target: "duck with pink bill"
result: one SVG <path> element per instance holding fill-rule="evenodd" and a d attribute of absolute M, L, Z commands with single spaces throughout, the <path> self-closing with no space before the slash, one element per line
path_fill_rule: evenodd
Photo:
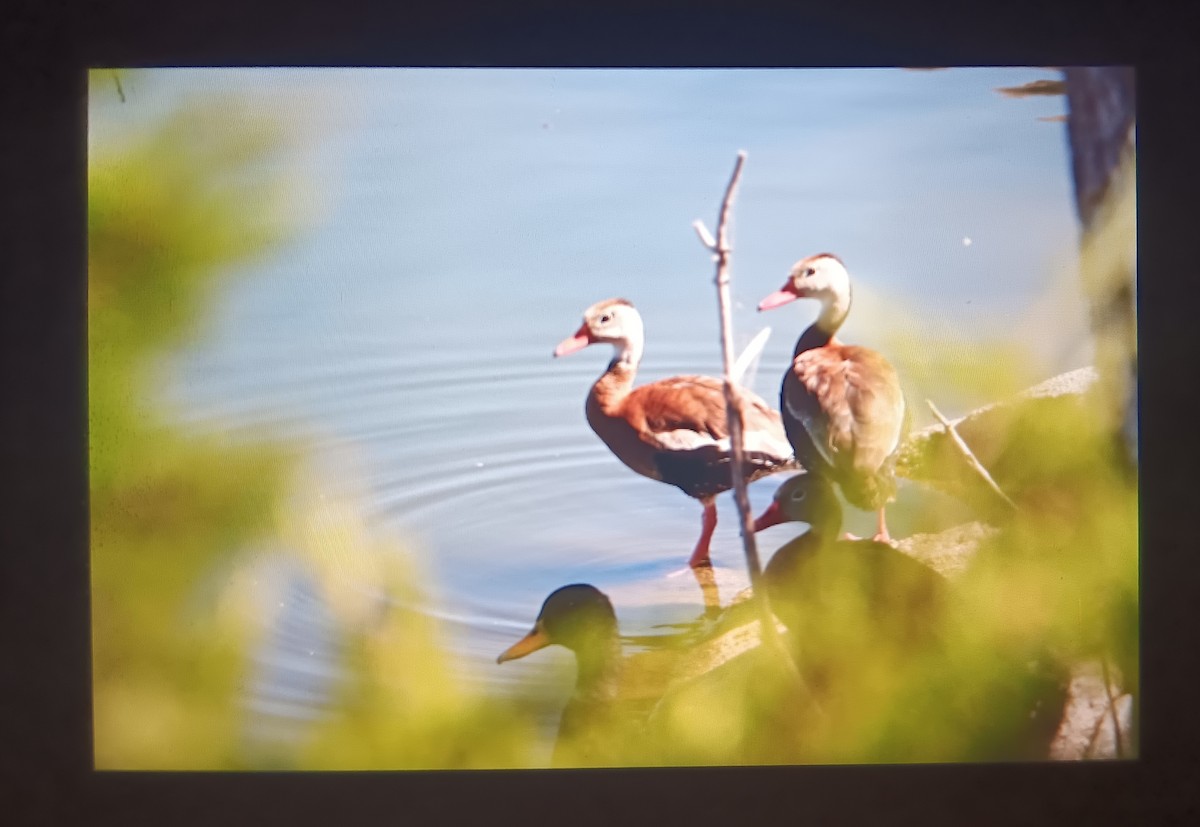
<path fill-rule="evenodd" d="M 934 570 L 887 543 L 868 540 L 838 540 L 844 512 L 830 482 L 817 474 L 801 473 L 780 484 L 772 502 L 753 525 L 756 532 L 784 523 L 808 523 L 809 530 L 780 547 L 772 556 L 763 573 L 773 611 L 801 643 L 814 651 L 831 624 L 845 625 L 857 609 L 864 643 L 870 647 L 885 640 L 895 645 L 911 645 L 929 640 L 935 632 L 947 594 L 946 580 Z M 848 646 L 844 630 L 837 646 Z"/>
<path fill-rule="evenodd" d="M 820 303 L 819 317 L 797 339 L 792 362 L 783 379 L 780 404 L 784 428 L 798 460 L 810 473 L 823 475 L 837 483 L 850 505 L 877 513 L 877 542 L 892 542 L 886 524 L 885 505 L 895 499 L 895 458 L 908 424 L 908 411 L 895 368 L 881 354 L 868 348 L 844 344 L 835 337 L 848 316 L 851 303 L 850 277 L 841 259 L 830 253 L 823 253 L 797 261 L 782 288 L 763 299 L 757 308 L 761 311 L 773 309 L 801 298 L 813 298 Z"/>
<path fill-rule="evenodd" d="M 722 381 L 705 376 L 689 375 L 674 377 L 634 388 L 634 381 L 645 343 L 642 316 L 627 299 L 615 298 L 595 303 L 585 311 L 580 328 L 556 347 L 554 356 L 564 356 L 594 344 L 610 344 L 615 352 L 606 370 L 593 385 L 585 405 L 586 419 L 595 433 L 624 464 L 641 475 L 676 486 L 703 505 L 702 531 L 688 562 L 693 569 L 711 565 L 710 542 L 717 524 L 716 495 L 733 487 L 731 446 Z M 744 463 L 737 471 L 748 483 L 764 476 L 797 467 L 780 415 L 759 397 L 743 389 Z"/>

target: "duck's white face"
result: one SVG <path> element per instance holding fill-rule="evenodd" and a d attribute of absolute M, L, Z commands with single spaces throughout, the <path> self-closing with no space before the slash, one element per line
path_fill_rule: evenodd
<path fill-rule="evenodd" d="M 794 265 L 787 280 L 781 289 L 763 299 L 758 306 L 759 311 L 775 308 L 799 298 L 813 298 L 821 300 L 825 304 L 843 303 L 848 299 L 850 291 L 849 276 L 843 264 L 833 255 L 821 254 L 801 260 Z"/>
<path fill-rule="evenodd" d="M 643 327 L 640 313 L 625 299 L 609 299 L 592 305 L 585 311 L 582 325 L 574 335 L 562 341 L 555 350 L 556 357 L 576 352 L 591 344 L 608 343 L 622 349 L 632 346 L 640 347 L 643 336 Z"/>

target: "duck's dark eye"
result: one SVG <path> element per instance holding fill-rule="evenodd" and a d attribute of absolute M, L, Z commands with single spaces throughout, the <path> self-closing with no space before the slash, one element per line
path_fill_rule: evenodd
<path fill-rule="evenodd" d="M 611 321 L 611 315 L 607 314 L 601 316 L 600 320 L 599 320 L 601 324 L 606 324 Z"/>
<path fill-rule="evenodd" d="M 807 493 L 804 489 L 799 489 L 792 492 L 790 499 L 797 502 L 802 501 L 805 499 Z"/>
<path fill-rule="evenodd" d="M 815 268 L 810 267 L 805 269 L 805 275 L 810 277 L 816 274 Z"/>

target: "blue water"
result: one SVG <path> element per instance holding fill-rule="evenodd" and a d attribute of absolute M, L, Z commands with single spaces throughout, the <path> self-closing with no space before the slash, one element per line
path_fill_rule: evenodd
<path fill-rule="evenodd" d="M 429 610 L 441 616 L 466 679 L 498 689 L 548 677 L 558 653 L 497 667 L 493 657 L 527 629 L 547 592 L 564 582 L 589 581 L 612 594 L 626 632 L 700 614 L 700 592 L 682 569 L 699 529 L 700 508 L 675 489 L 637 477 L 613 458 L 583 421 L 584 396 L 610 356 L 598 347 L 554 361 L 553 345 L 577 329 L 581 309 L 601 298 L 623 294 L 642 310 L 648 335 L 642 382 L 684 372 L 715 373 L 720 364 L 712 261 L 689 225 L 699 217 L 711 227 L 738 149 L 749 155 L 733 218 L 735 338 L 743 344 L 766 323 L 775 329 L 752 385 L 772 401 L 795 337 L 816 313 L 805 301 L 760 317 L 753 306 L 780 286 L 793 260 L 827 249 L 842 256 L 855 279 L 856 301 L 843 338 L 884 348 L 892 336 L 951 330 L 968 340 L 1007 339 L 1028 348 L 1030 373 L 1040 378 L 1082 364 L 1087 354 L 1083 308 L 1071 278 L 1076 233 L 1064 125 L 1037 120 L 1064 112 L 1063 98 L 1007 99 L 992 91 L 1050 75 L 1034 68 L 921 72 L 894 70 L 563 71 L 539 70 L 173 70 L 127 79 L 127 124 L 199 94 L 238 94 L 284 115 L 297 148 L 281 162 L 301 184 L 296 204 L 309 223 L 295 240 L 231 278 L 199 342 L 170 358 L 162 402 L 188 429 L 248 432 L 260 427 L 310 440 L 316 450 L 354 450 L 374 525 L 405 538 L 431 575 Z M 725 496 L 713 549 L 725 600 L 745 584 L 731 498 Z M 984 401 L 958 389 L 925 385 L 909 388 L 912 398 L 932 397 L 951 415 Z M 93 142 L 119 133 L 122 123 L 93 123 Z M 756 510 L 769 500 L 774 481 L 751 487 Z M 782 527 L 763 537 L 764 551 L 788 538 Z M 1067 285 L 1048 295 L 1050 273 L 1062 274 Z M 869 529 L 870 516 L 855 513 L 849 528 Z M 891 354 L 904 375 L 909 354 Z"/>

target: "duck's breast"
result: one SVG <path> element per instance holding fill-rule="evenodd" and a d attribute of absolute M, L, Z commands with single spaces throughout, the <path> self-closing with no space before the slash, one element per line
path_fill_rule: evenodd
<path fill-rule="evenodd" d="M 622 414 L 619 408 L 616 412 L 605 411 L 593 396 L 589 396 L 586 408 L 586 418 L 591 428 L 617 458 L 634 471 L 647 477 L 658 480 L 663 479 L 655 463 L 655 450 L 653 446 L 646 443 L 635 424 Z"/>
<path fill-rule="evenodd" d="M 829 345 L 802 353 L 795 358 L 791 371 L 785 378 L 782 401 L 786 420 L 802 428 L 812 445 L 796 445 L 797 453 L 812 451 L 816 458 L 840 471 L 863 474 L 876 472 L 899 445 L 905 414 L 905 403 L 895 370 L 883 356 L 867 348 L 841 345 Z M 795 429 L 789 426 L 789 436 Z"/>

